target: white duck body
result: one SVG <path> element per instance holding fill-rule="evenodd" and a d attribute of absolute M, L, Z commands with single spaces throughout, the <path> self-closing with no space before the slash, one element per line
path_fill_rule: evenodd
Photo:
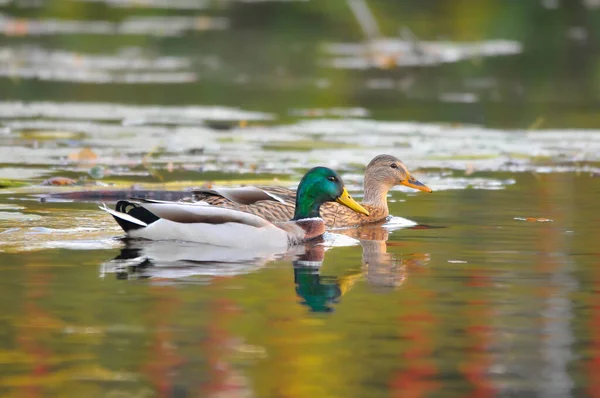
<path fill-rule="evenodd" d="M 127 234 L 133 238 L 141 238 L 153 240 L 179 240 L 221 246 L 241 248 L 249 248 L 258 244 L 268 246 L 274 246 L 284 248 L 288 247 L 288 240 L 285 231 L 273 226 L 257 227 L 250 226 L 237 223 L 227 223 L 216 225 L 200 223 L 187 224 L 161 219 L 149 225 L 145 228 L 134 230 Z"/>
<path fill-rule="evenodd" d="M 202 203 L 165 202 L 145 200 L 143 201 L 118 201 L 116 211 L 104 206 L 100 208 L 112 215 L 125 231 L 129 237 L 153 240 L 175 240 L 238 248 L 250 248 L 263 247 L 283 249 L 323 233 L 325 227 L 321 218 L 274 224 L 252 214 L 230 209 L 222 208 Z"/>

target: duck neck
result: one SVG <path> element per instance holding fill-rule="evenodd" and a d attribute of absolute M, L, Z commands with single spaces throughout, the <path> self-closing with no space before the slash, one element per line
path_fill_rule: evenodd
<path fill-rule="evenodd" d="M 387 194 L 390 187 L 382 181 L 376 180 L 365 176 L 364 187 L 364 197 L 362 203 L 364 205 L 368 205 L 380 209 L 384 210 L 386 217 L 389 213 L 387 202 Z"/>
<path fill-rule="evenodd" d="M 295 208 L 294 216 L 291 221 L 294 221 L 309 218 L 315 218 L 320 217 L 320 209 L 322 202 L 318 200 L 314 197 L 306 193 L 305 191 L 299 190 L 297 194 Z"/>

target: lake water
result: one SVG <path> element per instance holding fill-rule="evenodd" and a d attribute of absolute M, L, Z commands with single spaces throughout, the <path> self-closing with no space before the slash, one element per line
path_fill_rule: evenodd
<path fill-rule="evenodd" d="M 598 49 L 600 10 L 593 0 L 577 2 L 369 2 L 385 38 L 367 44 L 346 2 L 286 1 L 259 2 L 223 1 L 55 1 L 50 2 L 0 1 L 0 387 L 1 397 L 477 397 L 500 396 L 580 397 L 600 395 L 600 278 L 599 259 L 600 139 Z M 339 171 L 355 197 L 360 198 L 363 166 L 380 152 L 399 156 L 418 179 L 433 189 L 432 195 L 396 187 L 388 197 L 392 218 L 384 224 L 329 232 L 323 240 L 282 253 L 237 251 L 180 242 L 125 242 L 121 229 L 96 205 L 115 202 L 106 190 L 149 191 L 168 200 L 186 196 L 190 187 L 253 184 L 295 185 L 308 167 L 325 164 Z M 73 186 L 42 185 L 55 177 L 72 179 Z"/>

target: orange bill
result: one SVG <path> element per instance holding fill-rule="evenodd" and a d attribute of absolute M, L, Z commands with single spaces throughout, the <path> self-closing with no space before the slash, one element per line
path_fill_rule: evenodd
<path fill-rule="evenodd" d="M 402 181 L 401 184 L 418 190 L 430 193 L 432 192 L 432 190 L 424 184 L 414 178 L 414 177 L 410 176 L 407 180 Z"/>

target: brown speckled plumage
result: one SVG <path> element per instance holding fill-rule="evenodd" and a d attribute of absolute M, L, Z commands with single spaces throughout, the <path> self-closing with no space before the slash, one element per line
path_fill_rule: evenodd
<path fill-rule="evenodd" d="M 350 209 L 337 203 L 329 202 L 322 204 L 320 214 L 328 227 L 345 227 L 378 222 L 386 218 L 389 214 L 387 203 L 387 193 L 393 186 L 401 184 L 429 192 L 432 191 L 414 179 L 401 161 L 392 155 L 379 155 L 372 160 L 366 168 L 364 185 L 365 191 L 362 206 L 370 212 L 369 216 L 357 213 Z M 255 214 L 272 222 L 281 222 L 289 220 L 293 217 L 294 212 L 296 191 L 287 188 L 264 186 L 259 188 L 282 199 L 284 203 L 272 200 L 261 200 L 249 205 L 242 205 L 218 195 L 218 190 L 210 192 L 195 191 L 193 201 L 204 201 L 212 205 L 234 209 Z"/>
<path fill-rule="evenodd" d="M 257 188 L 276 195 L 282 199 L 284 203 L 271 200 L 264 200 L 256 202 L 250 205 L 243 205 L 232 201 L 223 197 L 211 193 L 201 192 L 194 192 L 194 201 L 203 201 L 215 206 L 229 208 L 251 213 L 259 216 L 271 222 L 283 222 L 288 221 L 293 217 L 295 206 L 295 191 L 282 187 L 274 187 L 262 186 Z"/>

